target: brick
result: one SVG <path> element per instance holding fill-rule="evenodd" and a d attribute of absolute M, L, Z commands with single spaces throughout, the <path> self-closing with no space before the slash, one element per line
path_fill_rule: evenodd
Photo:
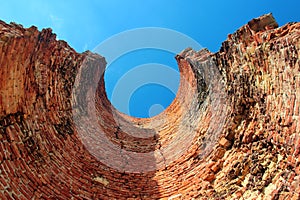
<path fill-rule="evenodd" d="M 77 53 L 63 41 L 58 41 L 49 28 L 39 31 L 34 27 L 26 29 L 14 23 L 10 24 L 0 21 L 0 147 L 0 199 L 166 199 L 170 198 L 193 199 L 232 199 L 236 198 L 251 199 L 279 198 L 298 198 L 293 190 L 299 174 L 299 103 L 300 95 L 299 63 L 296 58 L 299 54 L 300 24 L 294 23 L 278 27 L 271 13 L 252 20 L 234 33 L 229 35 L 219 52 L 211 53 L 206 48 L 197 52 L 189 48 L 183 51 L 176 56 L 181 78 L 180 88 L 174 101 L 164 112 L 154 118 L 140 119 L 127 116 L 114 110 L 106 96 L 104 79 L 97 80 L 105 69 L 105 58 L 91 52 Z M 89 112 L 78 116 L 79 122 L 75 120 L 76 115 L 81 109 Z M 95 103 L 96 109 L 95 115 L 86 115 L 95 111 L 90 109 Z M 89 88 L 94 84 L 98 88 Z M 72 109 L 72 102 L 76 104 Z"/>
<path fill-rule="evenodd" d="M 220 139 L 219 144 L 225 148 L 228 148 L 231 144 L 231 142 L 225 138 L 224 137 Z"/>

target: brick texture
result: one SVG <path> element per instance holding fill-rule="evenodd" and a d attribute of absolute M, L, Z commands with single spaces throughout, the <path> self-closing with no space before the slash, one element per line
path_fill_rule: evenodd
<path fill-rule="evenodd" d="M 104 58 L 91 52 L 77 53 L 63 41 L 58 41 L 50 28 L 39 31 L 35 27 L 25 28 L 18 24 L 0 22 L 0 199 L 254 199 L 299 199 L 300 189 L 300 124 L 299 120 L 300 108 L 300 23 L 290 23 L 279 28 L 271 13 L 252 20 L 232 34 L 228 35 L 219 52 L 213 54 L 206 49 L 197 52 L 191 49 L 186 49 L 176 56 L 181 76 L 180 86 L 175 100 L 162 114 L 148 119 L 133 118 L 120 113 L 112 107 L 106 96 L 103 75 L 106 63 Z M 120 148 L 108 148 L 108 142 Z M 130 157 L 126 157 L 124 152 L 133 152 Z M 95 107 L 90 106 L 91 99 Z M 95 124 L 98 129 L 92 130 Z M 94 115 L 90 114 L 95 109 Z"/>

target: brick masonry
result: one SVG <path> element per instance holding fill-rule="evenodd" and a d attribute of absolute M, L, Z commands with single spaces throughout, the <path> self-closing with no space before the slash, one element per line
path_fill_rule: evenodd
<path fill-rule="evenodd" d="M 77 53 L 63 41 L 58 41 L 50 29 L 45 29 L 40 32 L 34 27 L 25 29 L 20 25 L 0 21 L 0 181 L 0 199 L 287 199 L 296 200 L 300 198 L 300 124 L 299 120 L 300 106 L 300 23 L 290 23 L 279 28 L 273 17 L 269 14 L 252 20 L 227 38 L 218 53 L 212 53 L 205 49 L 198 52 L 188 48 L 176 56 L 181 76 L 180 88 L 174 102 L 161 114 L 151 119 L 139 119 L 126 116 L 113 108 L 106 96 L 103 75 L 106 62 L 104 58 L 91 52 Z M 95 123 L 99 129 L 94 130 L 96 134 L 90 134 Z M 120 148 L 108 148 L 107 142 Z M 133 152 L 128 159 L 124 152 Z M 89 105 L 94 98 L 95 108 Z M 140 133 L 149 137 L 137 137 Z M 87 69 L 90 76 L 85 78 Z"/>

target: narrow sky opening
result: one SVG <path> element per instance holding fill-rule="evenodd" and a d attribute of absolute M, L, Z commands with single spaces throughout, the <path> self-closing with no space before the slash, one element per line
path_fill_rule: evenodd
<path fill-rule="evenodd" d="M 159 114 L 165 110 L 171 103 L 174 99 L 176 95 L 171 90 L 166 87 L 156 84 L 146 84 L 148 85 L 144 85 L 136 90 L 132 95 L 129 104 L 129 115 L 136 117 L 146 118 L 149 117 L 153 117 Z"/>
<path fill-rule="evenodd" d="M 147 48 L 129 52 L 120 57 L 111 64 L 107 66 L 104 77 L 106 90 L 107 95 L 113 106 L 121 112 L 134 117 L 143 118 L 153 117 L 161 112 L 168 107 L 175 98 L 179 85 L 179 80 L 180 78 L 177 64 L 175 58 L 175 54 L 163 50 Z"/>

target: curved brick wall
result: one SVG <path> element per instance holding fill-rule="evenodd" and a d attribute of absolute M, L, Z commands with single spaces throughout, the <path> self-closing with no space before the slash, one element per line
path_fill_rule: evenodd
<path fill-rule="evenodd" d="M 188 48 L 176 56 L 181 76 L 180 86 L 176 97 L 172 104 L 160 115 L 147 119 L 133 118 L 120 113 L 111 106 L 106 96 L 103 75 L 106 63 L 103 57 L 89 52 L 78 54 L 63 41 L 57 41 L 49 28 L 40 32 L 34 27 L 25 29 L 19 25 L 0 22 L 0 199 L 194 199 L 299 199 L 300 185 L 300 136 L 299 108 L 300 96 L 300 23 L 291 23 L 279 28 L 271 14 L 253 20 L 229 36 L 218 53 L 211 53 L 205 49 L 198 52 Z"/>

